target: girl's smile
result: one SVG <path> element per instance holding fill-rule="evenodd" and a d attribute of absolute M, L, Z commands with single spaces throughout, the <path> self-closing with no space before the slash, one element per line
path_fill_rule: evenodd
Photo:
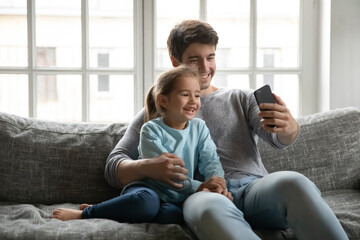
<path fill-rule="evenodd" d="M 164 118 L 164 121 L 167 125 L 176 129 L 184 129 L 186 125 L 186 122 L 194 118 L 199 109 L 201 105 L 200 98 L 200 83 L 198 78 L 191 76 L 183 76 L 176 79 L 174 89 L 168 96 L 160 95 L 160 105 L 166 109 Z"/>

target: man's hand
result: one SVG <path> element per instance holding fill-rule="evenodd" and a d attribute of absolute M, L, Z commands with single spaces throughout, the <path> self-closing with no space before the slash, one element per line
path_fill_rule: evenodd
<path fill-rule="evenodd" d="M 174 187 L 181 188 L 183 187 L 183 184 L 177 183 L 180 181 L 184 181 L 187 179 L 187 175 L 188 170 L 184 167 L 185 165 L 184 161 L 175 154 L 165 152 L 155 158 L 149 159 L 144 159 L 142 164 L 143 166 L 142 170 L 144 175 L 150 178 L 155 180 L 164 182 Z"/>
<path fill-rule="evenodd" d="M 224 178 L 214 176 L 204 181 L 197 190 L 197 192 L 204 191 L 208 191 L 222 194 L 223 195 L 230 199 L 232 202 L 233 200 L 233 198 L 230 192 L 227 191 L 226 187 L 226 183 Z"/>
<path fill-rule="evenodd" d="M 268 103 L 264 103 L 259 105 L 260 110 L 267 110 L 265 111 L 260 111 L 259 117 L 263 118 L 261 122 L 262 126 L 266 131 L 277 134 L 279 141 L 285 144 L 291 144 L 296 138 L 298 134 L 299 130 L 299 126 L 297 122 L 293 117 L 288 109 L 285 104 L 279 96 L 273 94 L 278 104 Z M 277 127 L 272 127 L 271 125 L 275 125 Z"/>

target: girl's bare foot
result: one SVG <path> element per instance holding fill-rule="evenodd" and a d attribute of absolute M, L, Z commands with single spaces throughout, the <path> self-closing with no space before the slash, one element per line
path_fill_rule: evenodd
<path fill-rule="evenodd" d="M 65 208 L 58 208 L 60 209 L 56 209 L 53 211 L 52 218 L 58 219 L 64 221 L 79 219 L 81 219 L 82 210 L 78 210 Z"/>
<path fill-rule="evenodd" d="M 88 207 L 92 206 L 93 205 L 85 204 L 81 204 L 79 208 L 81 210 L 83 210 Z"/>

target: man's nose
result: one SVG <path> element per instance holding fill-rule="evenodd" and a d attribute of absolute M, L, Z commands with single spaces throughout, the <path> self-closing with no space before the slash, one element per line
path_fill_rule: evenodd
<path fill-rule="evenodd" d="M 208 72 L 209 66 L 209 64 L 206 59 L 201 59 L 203 60 L 199 61 L 198 66 L 199 71 L 202 72 Z"/>

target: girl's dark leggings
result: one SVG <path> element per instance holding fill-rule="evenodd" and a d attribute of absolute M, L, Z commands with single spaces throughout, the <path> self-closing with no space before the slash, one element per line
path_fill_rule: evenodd
<path fill-rule="evenodd" d="M 135 185 L 129 187 L 119 196 L 101 203 L 85 208 L 82 213 L 82 219 L 95 218 L 102 218 L 114 220 L 119 222 L 134 223 L 149 223 L 172 224 L 183 224 L 183 218 L 181 206 L 163 201 L 158 197 L 157 193 L 150 188 L 142 185 Z"/>

